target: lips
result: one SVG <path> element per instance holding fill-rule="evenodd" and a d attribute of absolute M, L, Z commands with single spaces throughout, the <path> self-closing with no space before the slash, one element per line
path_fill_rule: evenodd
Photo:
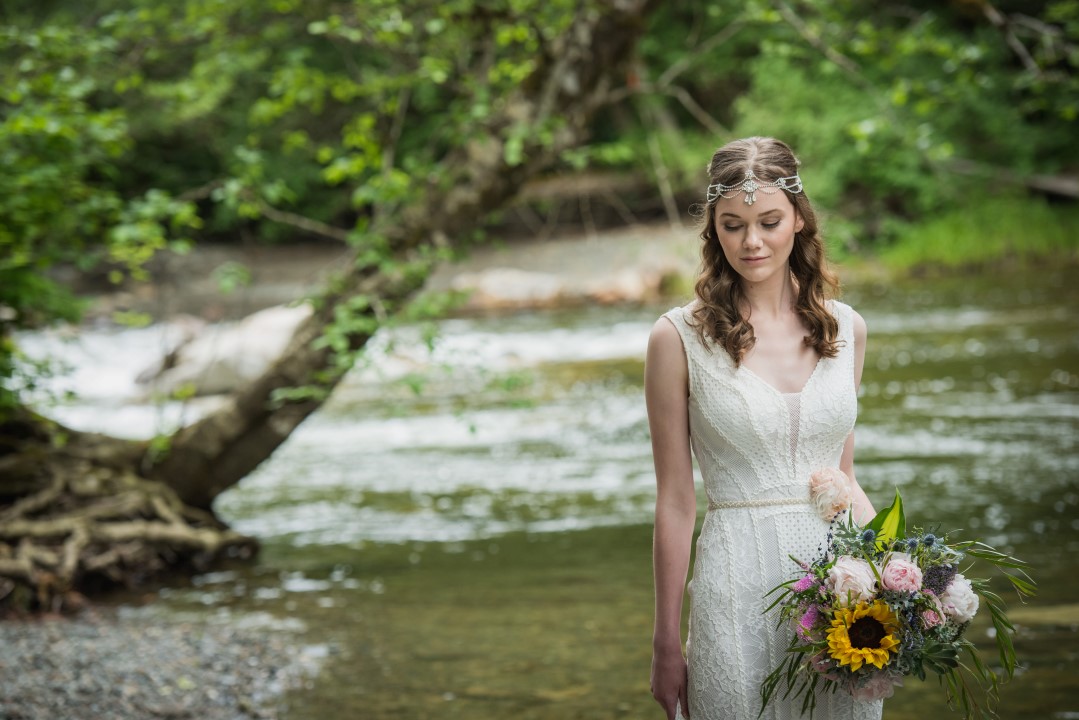
<path fill-rule="evenodd" d="M 741 259 L 745 262 L 757 262 L 762 261 L 767 259 L 767 257 L 745 257 Z"/>

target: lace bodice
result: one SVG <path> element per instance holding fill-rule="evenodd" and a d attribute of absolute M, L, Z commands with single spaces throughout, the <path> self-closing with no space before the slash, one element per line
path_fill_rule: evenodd
<path fill-rule="evenodd" d="M 775 627 L 775 618 L 765 615 L 765 593 L 790 576 L 794 567 L 787 554 L 810 560 L 826 537 L 827 524 L 816 515 L 809 503 L 809 475 L 820 467 L 839 466 L 844 443 L 854 426 L 858 410 L 854 373 L 853 309 L 834 299 L 828 305 L 838 322 L 839 355 L 820 359 L 801 391 L 783 394 L 743 365 L 736 366 L 721 344 L 702 342 L 691 325 L 690 306 L 675 308 L 664 314 L 677 329 L 685 347 L 689 379 L 689 439 L 702 476 L 710 506 L 697 541 L 693 577 L 689 586 L 691 603 L 688 651 L 690 715 L 695 720 L 753 720 L 760 709 L 759 687 L 765 675 L 783 660 L 790 630 Z M 879 720 L 883 703 L 856 701 L 841 693 L 819 696 L 816 717 L 832 720 Z M 774 700 L 761 717 L 771 720 L 800 718 L 800 706 Z"/>
<path fill-rule="evenodd" d="M 691 440 L 710 503 L 781 497 L 808 497 L 807 475 L 822 466 L 838 466 L 844 441 L 854 425 L 857 414 L 857 400 L 854 383 L 853 323 L 851 307 L 838 301 L 830 301 L 839 324 L 840 353 L 834 358 L 821 357 L 800 393 L 781 393 L 743 364 L 738 367 L 719 343 L 703 344 L 689 324 L 690 308 L 674 308 L 667 313 L 682 337 L 688 361 L 690 394 L 689 403 Z"/>

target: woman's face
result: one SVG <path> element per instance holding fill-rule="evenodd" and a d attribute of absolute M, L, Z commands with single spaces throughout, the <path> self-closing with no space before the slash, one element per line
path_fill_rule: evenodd
<path fill-rule="evenodd" d="M 793 248 L 795 233 L 802 229 L 804 222 L 785 192 L 781 191 L 770 193 L 758 190 L 755 194 L 755 204 L 746 205 L 744 192 L 729 198 L 719 198 L 714 207 L 714 220 L 718 238 L 727 261 L 745 281 L 752 283 L 763 282 L 778 273 L 789 274 L 788 260 Z"/>

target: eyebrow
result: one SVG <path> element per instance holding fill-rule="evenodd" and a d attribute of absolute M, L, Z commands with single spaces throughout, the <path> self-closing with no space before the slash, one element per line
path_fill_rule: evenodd
<path fill-rule="evenodd" d="M 777 208 L 761 213 L 760 217 L 776 214 L 782 214 L 782 211 Z M 723 212 L 719 217 L 731 217 L 739 219 L 743 219 L 742 217 L 734 213 L 728 212 Z"/>

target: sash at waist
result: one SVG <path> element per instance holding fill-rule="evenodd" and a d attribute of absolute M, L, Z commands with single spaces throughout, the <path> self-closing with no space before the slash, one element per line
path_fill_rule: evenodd
<path fill-rule="evenodd" d="M 748 500 L 720 501 L 714 501 L 710 500 L 708 506 L 709 511 L 722 509 L 745 508 L 805 504 L 811 504 L 809 497 L 782 497 L 780 498 L 767 498 Z"/>

